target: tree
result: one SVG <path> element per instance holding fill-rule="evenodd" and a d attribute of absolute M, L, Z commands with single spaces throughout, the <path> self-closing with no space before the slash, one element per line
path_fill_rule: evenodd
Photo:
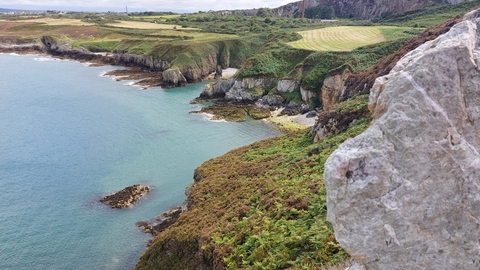
<path fill-rule="evenodd" d="M 272 17 L 273 15 L 273 11 L 271 9 L 267 8 L 260 8 L 257 12 L 257 16 L 260 17 Z"/>
<path fill-rule="evenodd" d="M 333 19 L 335 16 L 335 11 L 333 7 L 331 6 L 324 6 L 322 9 L 321 14 L 321 18 L 324 19 Z"/>

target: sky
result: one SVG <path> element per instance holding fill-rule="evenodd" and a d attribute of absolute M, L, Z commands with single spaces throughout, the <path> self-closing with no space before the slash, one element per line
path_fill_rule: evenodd
<path fill-rule="evenodd" d="M 128 11 L 167 11 L 191 13 L 192 12 L 214 10 L 226 10 L 243 9 L 267 7 L 272 8 L 280 6 L 298 0 L 265 0 L 261 1 L 255 0 L 48 0 L 0 0 L 0 8 L 17 9 L 44 10 L 59 10 L 82 11 L 125 11 L 125 6 L 128 6 Z"/>

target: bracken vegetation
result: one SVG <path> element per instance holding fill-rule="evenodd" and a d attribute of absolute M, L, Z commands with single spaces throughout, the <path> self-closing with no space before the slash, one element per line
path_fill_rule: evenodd
<path fill-rule="evenodd" d="M 368 125 L 368 117 L 357 121 L 345 132 L 323 140 L 317 144 L 312 144 L 312 138 L 305 132 L 290 133 L 279 137 L 266 140 L 230 152 L 220 157 L 207 161 L 195 171 L 195 183 L 190 189 L 188 196 L 189 211 L 183 213 L 177 222 L 157 237 L 137 265 L 137 269 L 165 269 L 166 264 L 171 269 L 192 269 L 199 266 L 232 269 L 278 269 L 283 268 L 310 269 L 343 261 L 348 257 L 335 240 L 331 226 L 326 220 L 326 192 L 323 180 L 323 165 L 329 155 L 341 142 L 362 132 Z M 350 105 L 338 106 L 338 110 L 347 110 Z"/>

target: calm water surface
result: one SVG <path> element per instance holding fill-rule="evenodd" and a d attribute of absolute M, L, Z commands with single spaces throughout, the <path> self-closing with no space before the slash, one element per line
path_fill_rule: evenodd
<path fill-rule="evenodd" d="M 185 187 L 192 182 L 193 170 L 206 160 L 222 154 L 234 148 L 279 134 L 271 125 L 260 121 L 249 121 L 241 123 L 211 122 L 202 115 L 188 114 L 200 106 L 187 103 L 200 94 L 204 84 L 166 90 L 155 88 L 146 91 L 100 75 L 113 67 L 89 67 L 73 61 L 62 61 L 43 56 L 30 55 L 24 56 L 0 54 L 0 269 L 131 269 L 151 238 L 136 227 L 135 222 L 149 219 L 183 202 Z M 97 202 L 103 196 L 136 183 L 153 186 L 154 190 L 132 208 L 121 210 L 113 210 Z"/>

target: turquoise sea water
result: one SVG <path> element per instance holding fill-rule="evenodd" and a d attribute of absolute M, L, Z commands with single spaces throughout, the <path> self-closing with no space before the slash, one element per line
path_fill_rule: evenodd
<path fill-rule="evenodd" d="M 201 92 L 203 84 L 167 90 L 155 88 L 146 91 L 99 75 L 114 67 L 89 67 L 73 61 L 62 61 L 43 56 L 30 55 L 24 56 L 0 54 L 0 269 L 132 269 L 151 238 L 136 227 L 135 222 L 149 219 L 183 202 L 185 187 L 191 183 L 194 169 L 206 160 L 220 155 L 234 148 L 278 134 L 270 124 L 260 121 L 249 121 L 241 123 L 211 122 L 203 115 L 188 114 L 200 106 L 187 103 Z M 103 196 L 136 183 L 153 186 L 154 190 L 132 208 L 121 210 L 113 210 L 97 202 Z"/>

